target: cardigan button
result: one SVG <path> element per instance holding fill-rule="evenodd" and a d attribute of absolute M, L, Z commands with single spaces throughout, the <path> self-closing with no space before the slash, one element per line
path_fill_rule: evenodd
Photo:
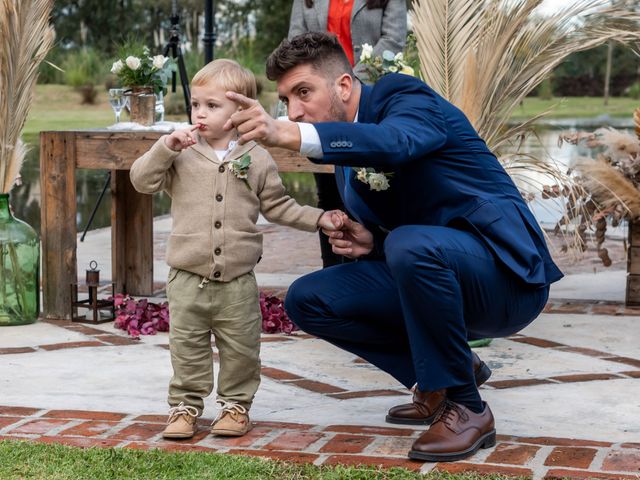
<path fill-rule="evenodd" d="M 215 255 L 220 255 L 221 253 L 221 247 L 220 249 L 219 247 L 215 249 L 214 252 Z"/>
<path fill-rule="evenodd" d="M 217 221 L 214 223 L 214 227 L 217 229 L 221 228 L 222 225 L 220 221 Z"/>
<path fill-rule="evenodd" d="M 223 200 L 223 196 L 221 194 L 217 194 L 216 197 L 215 197 L 218 202 L 221 202 Z"/>
<path fill-rule="evenodd" d="M 218 169 L 220 173 L 223 173 L 225 171 L 225 167 L 226 166 L 222 165 L 218 167 L 220 168 Z"/>
<path fill-rule="evenodd" d="M 221 272 L 217 271 L 216 271 L 213 276 L 215 277 L 213 278 L 220 278 L 221 274 Z"/>

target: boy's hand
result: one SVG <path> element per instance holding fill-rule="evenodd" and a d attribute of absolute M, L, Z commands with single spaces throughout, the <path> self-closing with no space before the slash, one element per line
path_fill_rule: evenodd
<path fill-rule="evenodd" d="M 329 242 L 332 246 L 333 253 L 351 258 L 357 258 L 370 253 L 374 248 L 373 236 L 369 230 L 359 223 L 352 220 L 343 212 L 339 210 L 324 213 L 331 213 L 331 224 L 334 228 L 323 228 L 323 232 L 329 237 Z"/>
<path fill-rule="evenodd" d="M 174 151 L 179 152 L 193 145 L 197 142 L 193 133 L 200 128 L 200 124 L 196 124 L 187 129 L 183 130 L 177 130 L 173 132 L 169 135 L 165 137 L 164 142 L 166 146 L 170 149 Z"/>
<path fill-rule="evenodd" d="M 326 211 L 322 214 L 317 223 L 317 226 L 324 231 L 331 231 L 336 230 L 336 225 L 332 222 L 332 218 L 343 213 L 339 210 L 333 210 L 331 211 Z"/>

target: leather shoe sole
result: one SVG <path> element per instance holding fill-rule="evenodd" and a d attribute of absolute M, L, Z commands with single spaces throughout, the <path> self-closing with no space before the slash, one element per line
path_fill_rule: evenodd
<path fill-rule="evenodd" d="M 448 462 L 461 460 L 470 456 L 477 452 L 481 448 L 491 448 L 495 446 L 496 442 L 496 430 L 494 429 L 479 438 L 472 446 L 465 450 L 457 452 L 435 453 L 430 453 L 414 450 L 410 450 L 408 456 L 411 459 L 432 462 Z"/>
<path fill-rule="evenodd" d="M 390 415 L 386 415 L 385 420 L 388 423 L 406 425 L 430 425 L 435 417 L 435 412 L 433 415 L 424 418 L 420 420 L 397 417 Z M 492 373 L 491 369 L 487 366 L 485 362 L 481 361 L 480 364 L 474 373 L 475 382 L 478 387 L 485 383 L 490 377 Z"/>

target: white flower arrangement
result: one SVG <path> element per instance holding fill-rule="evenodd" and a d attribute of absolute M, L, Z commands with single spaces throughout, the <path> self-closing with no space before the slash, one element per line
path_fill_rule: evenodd
<path fill-rule="evenodd" d="M 161 55 L 150 56 L 150 52 L 147 47 L 143 47 L 141 51 L 127 56 L 123 59 L 119 59 L 112 64 L 111 73 L 115 74 L 119 78 L 122 85 L 126 87 L 141 86 L 149 86 L 153 87 L 155 93 L 163 91 L 172 72 L 175 71 L 175 62 L 168 57 Z"/>

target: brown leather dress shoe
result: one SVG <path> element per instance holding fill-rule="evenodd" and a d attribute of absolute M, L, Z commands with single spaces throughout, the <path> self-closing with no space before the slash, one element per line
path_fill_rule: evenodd
<path fill-rule="evenodd" d="M 492 448 L 496 443 L 496 433 L 493 415 L 487 404 L 483 401 L 484 411 L 478 415 L 460 404 L 445 400 L 434 421 L 427 431 L 420 436 L 414 443 L 408 455 L 411 459 L 435 462 L 444 462 L 460 460 L 472 455 L 480 448 Z"/>
<path fill-rule="evenodd" d="M 415 387 L 413 396 L 412 403 L 398 405 L 391 408 L 386 417 L 386 422 L 396 424 L 419 425 L 426 425 L 431 424 L 435 416 L 435 414 L 445 397 L 445 391 L 441 390 L 433 392 L 421 392 Z M 472 350 L 472 362 L 476 385 L 480 386 L 488 380 L 492 373 L 488 366 Z"/>

